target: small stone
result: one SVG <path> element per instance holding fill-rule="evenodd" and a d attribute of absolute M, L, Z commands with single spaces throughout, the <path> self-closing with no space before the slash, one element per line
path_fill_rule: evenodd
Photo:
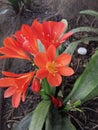
<path fill-rule="evenodd" d="M 0 9 L 0 15 L 2 15 L 6 14 L 9 10 L 10 9 Z"/>
<path fill-rule="evenodd" d="M 87 53 L 87 49 L 83 47 L 79 47 L 77 51 L 78 53 L 78 54 L 82 55 L 86 55 Z"/>
<path fill-rule="evenodd" d="M 9 123 L 8 122 L 7 126 L 10 130 L 11 127 L 11 124 Z"/>

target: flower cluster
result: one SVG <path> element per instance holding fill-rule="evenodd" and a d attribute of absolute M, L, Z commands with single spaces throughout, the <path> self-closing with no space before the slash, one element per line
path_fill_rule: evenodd
<path fill-rule="evenodd" d="M 26 92 L 30 83 L 31 83 L 31 90 L 34 92 L 39 93 L 42 88 L 43 87 L 41 83 L 43 79 L 46 79 L 50 86 L 53 87 L 59 87 L 62 82 L 62 76 L 71 76 L 74 72 L 74 71 L 70 66 L 69 68 L 69 64 L 71 61 L 71 55 L 67 53 L 57 54 L 57 50 L 60 45 L 70 37 L 73 33 L 71 32 L 63 33 L 66 28 L 66 27 L 65 23 L 61 22 L 47 21 L 40 23 L 36 20 L 35 19 L 31 26 L 24 24 L 19 31 L 18 31 L 11 37 L 7 37 L 4 41 L 4 47 L 0 47 L 0 52 L 1 54 L 0 59 L 9 58 L 16 58 L 23 59 L 27 60 L 31 62 L 35 69 L 34 71 L 29 71 L 31 72 L 21 74 L 17 74 L 10 72 L 3 71 L 2 73 L 4 77 L 0 79 L 0 87 L 5 88 L 7 88 L 4 94 L 4 97 L 7 98 L 11 96 L 12 96 L 12 103 L 13 107 L 17 108 L 19 105 L 21 100 L 25 101 L 26 96 Z M 59 99 L 55 98 L 53 94 L 50 97 L 53 104 L 58 106 L 59 108 L 61 105 L 61 101 L 60 103 Z M 43 52 L 40 50 L 38 42 L 40 41 L 44 48 Z"/>

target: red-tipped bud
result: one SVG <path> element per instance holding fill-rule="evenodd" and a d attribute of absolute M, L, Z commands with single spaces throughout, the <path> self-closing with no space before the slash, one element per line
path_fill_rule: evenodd
<path fill-rule="evenodd" d="M 61 100 L 58 99 L 53 96 L 51 96 L 51 100 L 54 106 L 55 105 L 57 107 L 61 107 L 62 105 L 62 104 Z"/>
<path fill-rule="evenodd" d="M 31 88 L 33 92 L 39 93 L 41 88 L 41 84 L 39 79 L 35 78 L 34 78 Z"/>

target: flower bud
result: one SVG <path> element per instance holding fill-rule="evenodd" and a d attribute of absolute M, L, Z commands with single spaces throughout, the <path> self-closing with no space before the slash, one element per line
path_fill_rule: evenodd
<path fill-rule="evenodd" d="M 35 78 L 34 78 L 31 88 L 33 92 L 39 93 L 41 88 L 41 84 L 39 79 Z"/>
<path fill-rule="evenodd" d="M 60 101 L 59 99 L 54 97 L 55 96 L 51 96 L 51 100 L 54 106 L 59 107 L 63 106 L 62 105 L 61 99 Z"/>

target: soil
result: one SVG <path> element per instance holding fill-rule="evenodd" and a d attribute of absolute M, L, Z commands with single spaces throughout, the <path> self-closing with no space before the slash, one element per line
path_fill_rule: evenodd
<path fill-rule="evenodd" d="M 1 125 L 1 130 L 11 130 L 12 127 L 16 124 L 28 113 L 35 109 L 40 100 L 40 96 L 32 92 L 31 92 L 30 88 L 28 89 L 27 98 L 25 102 L 20 104 L 19 108 L 16 109 L 12 108 L 11 102 L 11 98 L 6 99 L 2 99 L 2 110 L 0 110 L 2 119 L 1 117 L 1 122 L 0 127 Z M 89 101 L 82 105 L 80 108 L 84 110 L 84 113 L 75 112 L 71 112 L 69 113 L 72 121 L 75 125 L 77 128 L 77 130 L 98 130 L 98 97 L 96 97 L 96 98 Z M 75 74 L 73 76 L 66 78 L 67 79 L 63 81 L 64 91 L 65 95 L 67 95 L 71 90 L 76 80 L 79 76 L 84 70 L 90 58 L 98 47 L 98 43 L 96 42 L 86 42 L 88 43 L 83 43 L 77 47 L 79 48 L 79 46 L 84 47 L 87 49 L 87 54 L 83 56 L 84 55 L 79 55 L 76 50 L 73 57 L 71 65 L 74 69 L 75 70 Z M 3 61 L 2 60 L 0 67 L 0 71 L 3 70 L 11 71 L 16 73 L 20 73 L 27 72 L 33 69 L 31 64 L 28 61 L 16 59 L 8 59 Z M 85 25 L 98 27 L 98 20 L 91 17 L 86 16 L 82 15 L 78 15 L 68 21 L 69 23 L 69 30 L 76 27 L 81 26 L 85 26 Z M 26 23 L 31 24 L 32 19 L 38 17 L 41 22 L 44 17 L 45 17 L 45 13 L 40 13 L 40 11 L 45 12 L 47 12 L 47 8 L 43 10 L 39 9 L 40 10 L 35 9 L 37 8 L 36 5 L 34 9 L 33 7 L 33 10 L 24 9 L 22 13 L 21 14 L 21 23 Z M 63 16 L 59 14 L 54 15 L 50 15 L 49 13 L 49 17 L 46 17 L 47 20 L 51 20 L 60 21 L 63 17 Z M 69 43 L 73 41 L 77 40 L 83 36 L 81 35 L 86 35 L 88 34 L 78 33 L 68 40 Z M 43 15 L 41 16 L 41 20 L 40 18 L 40 15 Z M 33 16 L 32 14 L 33 11 Z"/>

